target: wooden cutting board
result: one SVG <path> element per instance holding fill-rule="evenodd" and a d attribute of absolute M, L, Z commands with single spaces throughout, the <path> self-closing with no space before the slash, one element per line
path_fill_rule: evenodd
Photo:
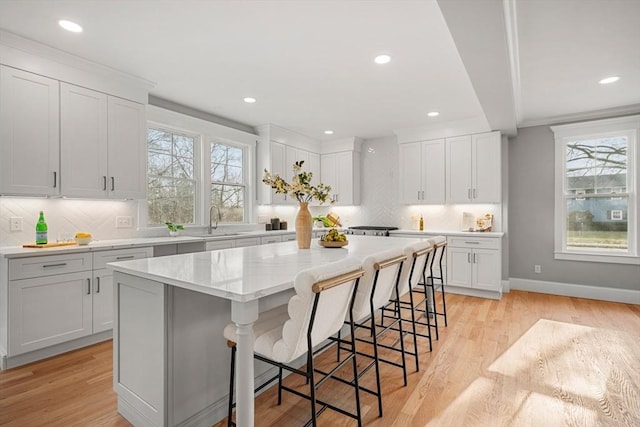
<path fill-rule="evenodd" d="M 24 243 L 23 248 L 49 248 L 53 247 L 66 246 L 77 245 L 77 243 L 75 242 L 57 242 L 55 243 L 51 242 L 53 243 L 41 244 L 32 243 L 30 244 L 25 244 Z"/>

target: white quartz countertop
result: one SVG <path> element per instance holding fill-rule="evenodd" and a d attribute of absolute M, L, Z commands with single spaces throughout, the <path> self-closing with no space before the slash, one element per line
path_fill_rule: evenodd
<path fill-rule="evenodd" d="M 491 237 L 496 238 L 501 237 L 505 234 L 502 232 L 474 232 L 455 230 L 425 230 L 421 231 L 417 230 L 400 229 L 400 230 L 389 231 L 389 235 L 402 235 L 404 236 L 409 235 L 418 237 L 423 236 L 433 236 L 437 235 L 450 236 L 457 236 L 480 237 Z"/>
<path fill-rule="evenodd" d="M 259 231 L 220 232 L 209 235 L 204 234 L 195 236 L 189 236 L 188 232 L 176 237 L 167 236 L 157 237 L 146 237 L 122 239 L 93 240 L 89 245 L 75 245 L 44 248 L 24 248 L 21 246 L 0 246 L 0 257 L 11 258 L 17 258 L 31 256 L 37 256 L 57 254 L 99 251 L 114 249 L 120 249 L 184 243 L 247 238 L 277 235 L 294 234 L 295 230 L 271 231 Z"/>
<path fill-rule="evenodd" d="M 353 256 L 360 259 L 372 254 L 385 251 L 395 247 L 402 247 L 420 240 L 413 238 L 383 238 L 371 236 L 349 236 L 349 244 L 341 248 L 326 248 L 319 246 L 318 239 L 313 240 L 310 249 L 298 249 L 296 241 L 267 245 L 236 248 L 127 261 L 108 264 L 108 267 L 116 271 L 187 289 L 236 301 L 250 301 L 291 288 L 296 274 L 301 270 L 343 259 L 347 256 Z"/>

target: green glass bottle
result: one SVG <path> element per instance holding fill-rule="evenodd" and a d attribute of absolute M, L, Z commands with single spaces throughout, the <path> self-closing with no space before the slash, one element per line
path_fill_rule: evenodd
<path fill-rule="evenodd" d="M 38 221 L 36 225 L 36 244 L 47 244 L 48 241 L 47 236 L 47 225 L 45 221 L 43 211 L 40 211 L 39 217 Z"/>

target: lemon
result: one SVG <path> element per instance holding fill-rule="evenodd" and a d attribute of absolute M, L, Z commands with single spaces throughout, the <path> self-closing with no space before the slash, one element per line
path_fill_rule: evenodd
<path fill-rule="evenodd" d="M 83 232 L 79 232 L 74 236 L 77 238 L 91 238 L 92 236 L 92 234 L 91 233 Z"/>

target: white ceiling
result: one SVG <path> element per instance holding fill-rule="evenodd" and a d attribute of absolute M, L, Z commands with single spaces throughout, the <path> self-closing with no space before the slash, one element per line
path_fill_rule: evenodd
<path fill-rule="evenodd" d="M 423 0 L 367 1 L 345 0 L 252 1 L 176 0 L 0 0 L 0 28 L 5 30 L 154 82 L 151 95 L 250 126 L 271 123 L 322 140 L 353 136 L 371 138 L 392 135 L 393 130 L 411 128 L 437 128 L 460 122 L 486 123 L 487 128 L 514 133 L 516 127 L 616 112 L 640 111 L 640 26 L 633 22 L 640 14 L 640 0 Z M 81 35 L 64 32 L 56 24 L 60 18 L 75 20 L 86 29 Z M 597 80 L 609 74 L 619 74 L 622 80 L 608 87 L 597 85 Z M 385 66 L 374 65 L 373 56 L 387 52 L 394 59 Z M 440 110 L 439 118 L 427 118 L 427 111 Z M 250 95 L 259 101 L 248 105 L 241 100 Z M 334 136 L 323 135 L 324 129 L 333 129 Z"/>

